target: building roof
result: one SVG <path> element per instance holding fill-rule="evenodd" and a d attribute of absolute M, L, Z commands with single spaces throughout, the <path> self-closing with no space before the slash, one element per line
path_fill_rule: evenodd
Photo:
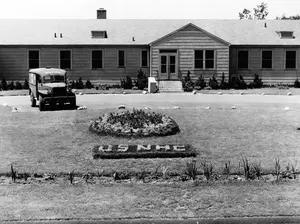
<path fill-rule="evenodd" d="M 233 45 L 300 45 L 300 20 L 147 20 L 143 19 L 135 20 L 94 19 L 79 20 L 53 19 L 0 19 L 0 45 L 119 45 L 147 45 L 185 26 L 190 23 L 211 34 Z M 294 31 L 294 39 L 281 38 L 277 31 L 287 31 Z M 107 38 L 92 38 L 92 31 L 106 31 Z M 56 32 L 56 38 L 53 36 Z M 62 39 L 59 35 L 62 34 Z"/>

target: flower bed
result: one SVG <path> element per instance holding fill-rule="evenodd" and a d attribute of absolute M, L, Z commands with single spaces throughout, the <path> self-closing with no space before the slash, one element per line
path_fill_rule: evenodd
<path fill-rule="evenodd" d="M 140 137 L 159 136 L 163 136 L 172 135 L 180 132 L 179 126 L 173 119 L 168 116 L 159 114 L 154 112 L 146 112 L 142 110 L 135 110 L 135 109 L 131 112 L 129 111 L 117 113 L 109 113 L 99 117 L 96 121 L 95 119 L 90 126 L 90 131 L 96 133 L 100 135 L 108 135 L 126 137 Z"/>

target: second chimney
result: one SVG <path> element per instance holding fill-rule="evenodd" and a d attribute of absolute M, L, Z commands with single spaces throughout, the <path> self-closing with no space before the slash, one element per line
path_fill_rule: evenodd
<path fill-rule="evenodd" d="M 97 19 L 106 19 L 107 12 L 106 11 L 104 8 L 101 8 L 97 10 Z"/>

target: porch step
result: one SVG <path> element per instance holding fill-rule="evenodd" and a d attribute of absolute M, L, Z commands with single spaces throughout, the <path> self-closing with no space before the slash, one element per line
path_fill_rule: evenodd
<path fill-rule="evenodd" d="M 165 81 L 160 81 L 158 82 L 159 92 L 183 92 L 182 86 L 182 82 L 180 81 L 171 81 L 167 80 Z"/>

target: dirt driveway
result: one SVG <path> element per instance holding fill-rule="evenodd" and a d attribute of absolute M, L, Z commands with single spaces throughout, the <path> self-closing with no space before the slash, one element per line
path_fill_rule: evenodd
<path fill-rule="evenodd" d="M 218 103 L 233 105 L 251 105 L 251 103 L 261 103 L 266 105 L 266 107 L 279 103 L 288 106 L 294 105 L 293 107 L 300 105 L 300 96 L 294 96 L 266 95 L 263 96 L 259 95 L 217 95 L 201 94 L 193 95 L 190 93 L 168 93 L 164 94 L 134 94 L 130 95 L 114 94 L 77 95 L 77 106 L 85 106 L 89 109 L 93 109 L 114 108 L 121 104 L 130 108 L 134 107 L 139 108 L 143 107 L 162 108 L 168 108 L 176 106 L 183 107 L 194 107 L 195 105 L 206 106 L 210 106 Z M 39 112 L 38 107 L 32 108 L 30 106 L 30 101 L 28 96 L 7 96 L 3 97 L 0 97 L 0 103 L 2 106 L 5 102 L 11 107 L 17 107 L 19 112 Z"/>

